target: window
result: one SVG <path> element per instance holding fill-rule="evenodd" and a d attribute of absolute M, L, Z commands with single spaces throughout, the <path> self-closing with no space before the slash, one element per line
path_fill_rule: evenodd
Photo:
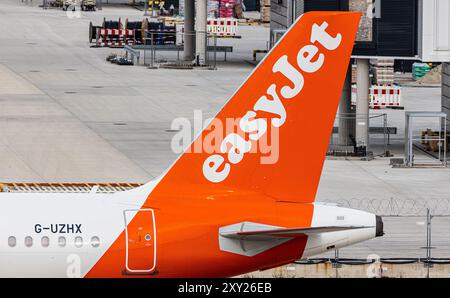
<path fill-rule="evenodd" d="M 100 243 L 100 241 L 99 237 L 95 236 L 94 235 L 91 239 L 91 243 L 92 247 L 99 247 Z"/>
<path fill-rule="evenodd" d="M 41 243 L 42 247 L 48 247 L 49 245 L 49 237 L 45 236 L 41 238 Z"/>
<path fill-rule="evenodd" d="M 82 237 L 78 236 L 76 237 L 75 238 L 75 247 L 80 248 L 83 246 L 83 241 Z"/>
<path fill-rule="evenodd" d="M 58 239 L 58 245 L 61 247 L 65 247 L 66 245 L 66 238 L 62 236 L 61 235 Z"/>
<path fill-rule="evenodd" d="M 25 236 L 25 246 L 27 247 L 31 247 L 33 244 L 33 238 L 31 236 L 27 236 L 26 238 Z"/>
<path fill-rule="evenodd" d="M 12 236 L 11 235 L 8 239 L 8 245 L 11 247 L 15 247 L 16 245 L 16 237 Z"/>

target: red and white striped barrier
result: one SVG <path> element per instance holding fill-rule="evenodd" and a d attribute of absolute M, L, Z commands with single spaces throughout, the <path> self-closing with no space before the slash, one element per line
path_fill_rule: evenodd
<path fill-rule="evenodd" d="M 403 107 L 402 105 L 401 92 L 401 87 L 393 85 L 389 86 L 384 86 L 372 85 L 369 90 L 369 107 L 373 109 L 390 108 L 399 108 Z M 352 86 L 352 104 L 356 105 L 356 86 Z"/>
<path fill-rule="evenodd" d="M 218 18 L 214 19 L 208 19 L 207 22 L 207 30 L 208 34 L 214 34 L 220 36 L 235 36 L 237 33 L 238 22 L 237 19 L 231 18 Z"/>
<path fill-rule="evenodd" d="M 102 41 L 96 43 L 96 45 L 100 47 L 122 47 L 126 45 L 132 45 L 133 43 L 133 41 L 117 41 L 101 42 Z"/>
<path fill-rule="evenodd" d="M 369 101 L 370 99 L 369 105 L 371 108 L 376 109 L 388 107 L 401 107 L 401 87 L 395 86 L 371 86 L 369 94 Z"/>
<path fill-rule="evenodd" d="M 133 45 L 135 41 L 133 37 L 135 34 L 134 30 L 130 29 L 111 29 L 97 28 L 96 43 L 96 47 L 122 47 L 126 45 Z"/>
<path fill-rule="evenodd" d="M 106 36 L 104 35 L 110 36 L 114 35 L 115 36 L 133 36 L 134 34 L 134 30 L 128 29 L 108 29 L 98 28 L 97 31 L 97 36 Z"/>

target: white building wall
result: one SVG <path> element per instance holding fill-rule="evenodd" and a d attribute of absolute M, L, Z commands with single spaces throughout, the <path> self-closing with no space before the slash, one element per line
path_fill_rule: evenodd
<path fill-rule="evenodd" d="M 450 0 L 419 0 L 419 55 L 422 61 L 427 62 L 450 62 Z"/>

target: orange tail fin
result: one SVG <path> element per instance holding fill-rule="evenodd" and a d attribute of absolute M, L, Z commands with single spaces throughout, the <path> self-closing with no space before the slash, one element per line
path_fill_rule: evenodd
<path fill-rule="evenodd" d="M 310 12 L 300 17 L 254 71 L 200 135 L 172 166 L 157 187 L 176 187 L 181 190 L 185 186 L 193 185 L 205 189 L 239 189 L 256 191 L 277 199 L 301 202 L 313 202 L 315 197 L 336 112 L 360 17 L 360 13 L 336 12 Z M 226 125 L 234 121 L 234 126 Z"/>

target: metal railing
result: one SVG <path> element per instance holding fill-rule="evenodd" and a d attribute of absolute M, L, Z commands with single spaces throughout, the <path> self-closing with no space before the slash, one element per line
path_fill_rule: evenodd
<path fill-rule="evenodd" d="M 180 51 L 182 54 L 184 50 L 182 41 L 178 40 L 177 33 L 171 32 L 165 32 L 146 30 L 141 40 L 135 40 L 135 44 L 141 43 L 141 45 L 129 46 L 132 49 L 136 51 L 142 51 L 143 65 L 149 68 L 155 68 L 159 66 L 171 65 L 175 67 L 178 66 L 192 66 L 196 64 L 195 58 L 191 61 L 186 61 L 180 57 Z M 223 52 L 226 60 L 227 52 L 231 52 L 230 47 L 218 46 L 218 34 L 210 34 L 206 36 L 206 65 L 208 69 L 215 70 L 217 69 L 217 64 L 218 52 Z M 176 56 L 168 54 L 166 52 L 176 52 Z M 170 42 L 166 41 L 170 38 Z M 163 51 L 166 54 L 162 55 Z"/>

